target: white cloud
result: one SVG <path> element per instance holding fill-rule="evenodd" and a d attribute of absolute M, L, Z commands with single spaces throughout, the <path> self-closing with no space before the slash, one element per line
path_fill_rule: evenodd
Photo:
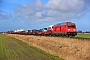
<path fill-rule="evenodd" d="M 66 11 L 72 11 L 75 10 L 73 11 L 77 10 L 77 11 L 84 8 L 85 4 L 84 0 L 56 0 L 58 1 L 54 0 L 49 0 L 48 4 L 47 2 L 47 7 L 55 10 Z"/>
<path fill-rule="evenodd" d="M 12 14 L 6 14 L 4 11 L 0 9 L 0 20 L 7 20 L 8 18 L 8 20 L 13 18 Z"/>
<path fill-rule="evenodd" d="M 25 20 L 31 23 L 31 22 L 36 23 L 42 23 L 56 21 L 60 21 L 72 19 L 79 18 L 83 16 L 84 15 L 89 12 L 90 7 L 89 2 L 90 4 L 90 0 L 50 0 L 45 4 L 42 3 L 41 0 L 37 0 L 36 2 L 32 3 L 28 3 L 18 7 L 16 7 L 14 11 L 15 11 L 16 17 L 22 20 Z"/>

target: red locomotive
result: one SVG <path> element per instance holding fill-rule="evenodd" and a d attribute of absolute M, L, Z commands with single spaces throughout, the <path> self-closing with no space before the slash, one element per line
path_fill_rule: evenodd
<path fill-rule="evenodd" d="M 75 23 L 69 22 L 65 22 L 63 23 L 59 23 L 55 25 L 52 25 L 47 28 L 45 28 L 38 30 L 35 29 L 26 31 L 27 32 L 23 31 L 25 32 L 19 32 L 18 34 L 31 35 L 47 35 L 54 36 L 52 35 L 57 36 L 68 36 L 66 37 L 72 36 L 76 36 L 77 34 L 76 30 L 76 26 Z M 13 33 L 14 33 L 14 32 L 13 31 Z"/>
<path fill-rule="evenodd" d="M 52 35 L 56 35 L 69 36 L 73 36 L 77 35 L 76 28 L 76 27 L 75 23 L 70 22 L 66 22 L 64 23 L 59 23 L 50 27 L 49 26 L 49 31 L 50 29 L 52 33 L 50 34 Z"/>

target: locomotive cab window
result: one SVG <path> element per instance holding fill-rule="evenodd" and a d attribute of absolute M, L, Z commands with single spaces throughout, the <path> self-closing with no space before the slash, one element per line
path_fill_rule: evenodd
<path fill-rule="evenodd" d="M 72 26 L 67 26 L 70 28 L 75 28 L 75 25 L 70 25 Z"/>
<path fill-rule="evenodd" d="M 70 23 L 72 24 L 70 24 L 69 22 L 68 27 L 71 28 L 75 28 L 75 24 Z"/>

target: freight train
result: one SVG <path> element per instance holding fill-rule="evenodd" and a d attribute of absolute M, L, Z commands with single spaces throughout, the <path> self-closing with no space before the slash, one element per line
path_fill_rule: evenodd
<path fill-rule="evenodd" d="M 77 35 L 76 28 L 76 24 L 72 22 L 63 22 L 65 23 L 60 23 L 53 25 L 52 25 L 47 28 L 45 28 L 37 30 L 35 29 L 26 31 L 16 32 L 8 32 L 6 33 L 18 34 L 31 35 L 41 35 L 54 36 L 67 36 L 67 37 L 71 36 L 72 37 Z"/>

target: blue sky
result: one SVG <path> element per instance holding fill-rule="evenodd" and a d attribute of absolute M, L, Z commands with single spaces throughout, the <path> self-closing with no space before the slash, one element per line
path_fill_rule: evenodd
<path fill-rule="evenodd" d="M 64 22 L 69 21 L 76 23 L 77 27 L 77 30 L 88 31 L 90 31 L 90 3 L 89 5 L 90 1 L 90 0 L 0 0 L 0 31 L 16 30 L 17 29 L 24 28 L 25 30 L 32 29 L 38 29 L 42 28 L 47 27 L 50 25 L 55 24 L 60 22 Z"/>

